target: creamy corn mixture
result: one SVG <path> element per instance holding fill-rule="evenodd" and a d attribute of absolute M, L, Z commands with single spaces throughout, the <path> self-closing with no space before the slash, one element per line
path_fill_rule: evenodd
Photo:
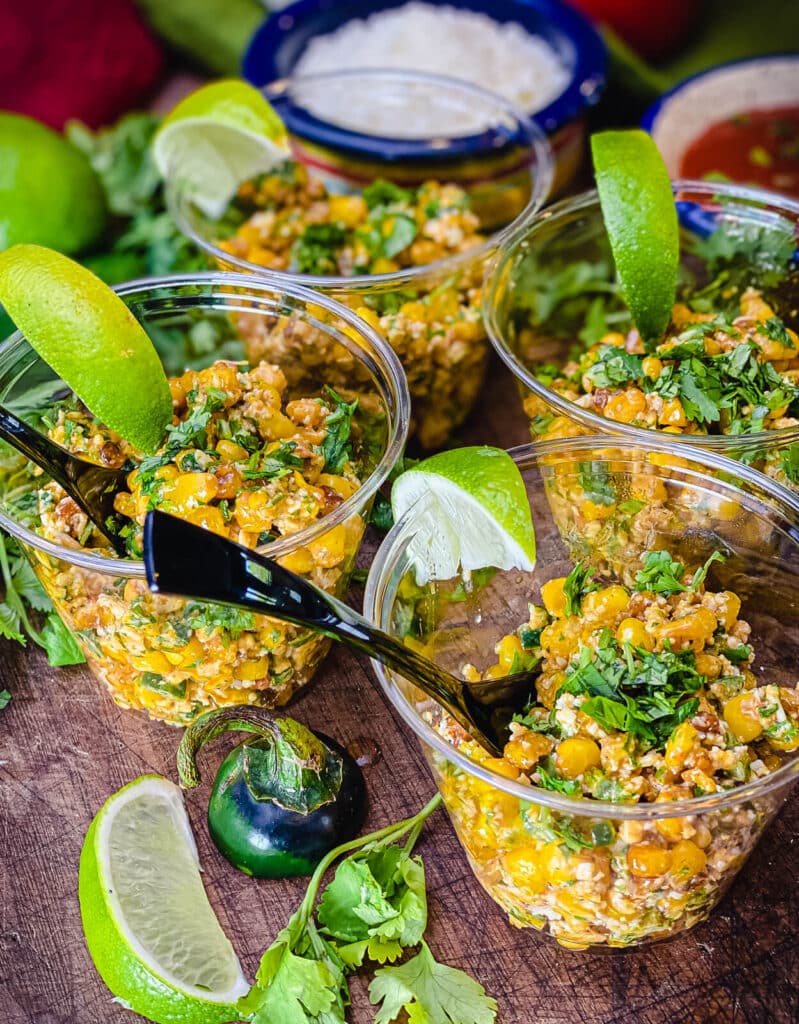
<path fill-rule="evenodd" d="M 546 364 L 537 366 L 535 375 L 553 391 L 584 409 L 616 422 L 681 435 L 733 435 L 745 442 L 748 434 L 799 426 L 799 339 L 755 289 L 747 288 L 739 297 L 739 315 L 734 318 L 696 311 L 681 303 L 674 306 L 671 324 L 662 341 L 647 350 L 637 330 L 609 332 L 583 352 L 561 365 Z M 527 395 L 524 404 L 535 437 L 573 436 L 584 431 L 576 423 L 556 414 L 536 395 Z M 756 454 L 747 460 L 788 486 L 799 484 L 799 450 L 790 447 Z M 520 332 L 520 348 L 533 344 L 533 332 L 527 327 Z"/>
<path fill-rule="evenodd" d="M 245 219 L 233 235 L 218 242 L 220 248 L 234 256 L 271 269 L 300 274 L 343 276 L 384 274 L 423 266 L 472 249 L 484 240 L 465 191 L 454 185 L 430 181 L 412 191 L 378 180 L 356 195 L 329 195 L 323 182 L 300 164 L 290 161 L 275 173 L 242 185 L 236 202 Z M 481 265 L 478 261 L 442 279 L 441 272 L 394 290 L 338 292 L 336 297 L 351 305 L 388 340 L 404 364 L 414 405 L 414 427 L 424 447 L 439 447 L 468 412 L 480 387 L 488 349 L 481 314 Z"/>
<path fill-rule="evenodd" d="M 323 395 L 286 401 L 287 382 L 280 368 L 262 362 L 251 370 L 243 364 L 217 362 L 211 366 L 170 380 L 175 418 L 158 453 L 147 457 L 96 422 L 82 407 L 64 406 L 56 410 L 49 432 L 53 440 L 86 459 L 114 468 L 129 467 L 128 491 L 117 495 L 116 509 L 131 520 L 125 539 L 131 557 L 140 557 L 142 525 L 149 509 L 162 509 L 253 549 L 299 532 L 337 509 L 360 485 L 353 457 L 353 413 L 356 405 L 329 388 Z M 240 703 L 282 704 L 309 679 L 328 642 L 293 627 L 250 612 L 151 594 L 144 580 L 120 574 L 91 572 L 39 553 L 35 569 L 61 615 L 87 650 L 88 659 L 122 706 L 146 709 L 152 716 L 181 724 L 208 707 Z M 343 588 L 363 532 L 363 518 L 354 514 L 315 539 L 280 558 L 282 564 L 331 592 Z M 35 492 L 34 508 L 26 495 L 37 533 L 66 547 L 97 549 L 112 558 L 111 549 L 71 498 L 51 481 Z"/>
<path fill-rule="evenodd" d="M 651 820 L 619 820 L 603 811 L 592 817 L 589 800 L 659 804 L 722 793 L 779 768 L 785 753 L 799 749 L 799 692 L 755 676 L 755 652 L 749 642 L 750 626 L 740 617 L 741 601 L 735 593 L 705 588 L 708 564 L 691 574 L 665 550 L 646 553 L 632 585 L 602 585 L 578 562 L 568 577 L 549 580 L 541 589 L 541 603 L 531 605 L 529 620 L 496 644 L 496 662 L 481 673 L 473 664 L 462 667 L 465 678 L 474 681 L 541 666 L 535 694 L 525 712 L 516 716 L 502 758 L 492 758 L 454 723 L 431 710 L 426 715 L 446 738 L 470 757 L 511 780 L 589 801 L 582 816 L 559 813 L 537 804 L 532 787 L 529 801 L 518 799 L 461 771 L 448 761 L 436 765 L 443 794 L 480 881 L 519 926 L 546 928 L 563 944 L 575 947 L 597 944 L 622 946 L 669 935 L 706 917 L 753 846 L 776 804 L 765 798 L 724 809 Z"/>

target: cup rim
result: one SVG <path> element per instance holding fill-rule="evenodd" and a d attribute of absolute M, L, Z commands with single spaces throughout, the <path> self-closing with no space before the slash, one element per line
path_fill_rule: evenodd
<path fill-rule="evenodd" d="M 388 398 L 388 436 L 385 450 L 376 466 L 355 492 L 333 511 L 310 526 L 259 548 L 271 557 L 279 557 L 307 544 L 361 510 L 387 478 L 403 451 L 407 438 L 410 419 L 410 397 L 405 376 L 398 358 L 392 348 L 372 327 L 344 305 L 294 282 L 287 283 L 254 278 L 250 275 L 218 272 L 176 274 L 137 279 L 115 286 L 113 290 L 123 298 L 162 290 L 207 285 L 213 290 L 204 297 L 229 296 L 231 286 L 237 286 L 249 298 L 288 296 L 311 306 L 321 307 L 354 329 L 374 354 L 376 365 L 385 377 L 387 386 L 381 388 L 384 401 Z M 0 508 L 0 527 L 20 541 L 70 564 L 101 573 L 146 578 L 144 561 L 92 554 L 81 548 L 73 549 L 46 539 L 18 523 Z M 22 331 L 17 330 L 0 345 L 0 365 L 26 341 Z M 330 324 L 319 324 L 320 328 L 334 336 L 336 332 Z"/>
<path fill-rule="evenodd" d="M 732 789 L 686 800 L 654 803 L 618 803 L 590 798 L 571 798 L 543 788 L 513 781 L 477 763 L 444 740 L 418 713 L 411 702 L 404 697 L 383 665 L 372 657 L 372 668 L 389 703 L 422 743 L 429 746 L 468 774 L 515 797 L 550 808 L 561 813 L 586 817 L 605 817 L 628 820 L 650 820 L 695 815 L 736 805 L 786 786 L 799 775 L 799 753 L 771 774 Z M 574 454 L 581 449 L 635 449 L 643 454 L 660 453 L 683 459 L 686 451 L 676 442 L 657 439 L 622 439 L 615 435 L 601 434 L 588 437 L 563 438 L 526 444 L 509 449 L 509 453 L 520 468 L 540 462 L 546 456 Z M 692 453 L 690 468 L 685 470 L 703 479 L 711 479 L 717 488 L 722 481 L 707 474 L 708 468 L 737 476 L 767 495 L 786 525 L 786 531 L 799 549 L 799 497 L 750 467 L 714 452 Z M 364 615 L 379 628 L 386 629 L 389 607 L 386 602 L 386 591 L 397 560 L 406 547 L 414 528 L 414 510 L 413 506 L 392 528 L 379 547 L 367 578 L 364 600 Z M 742 490 L 725 483 L 732 490 Z"/>
<path fill-rule="evenodd" d="M 598 434 L 611 434 L 626 440 L 650 438 L 663 432 L 613 421 L 592 412 L 561 396 L 538 380 L 510 347 L 497 317 L 497 296 L 503 274 L 526 240 L 551 221 L 559 222 L 572 213 L 599 207 L 599 197 L 596 188 L 560 201 L 517 222 L 505 246 L 490 262 L 485 271 L 482 304 L 483 317 L 492 346 L 516 379 L 559 414 Z M 740 200 L 752 204 L 742 209 L 756 209 L 764 204 L 781 216 L 794 219 L 799 229 L 799 201 L 772 191 L 733 184 L 679 178 L 671 180 L 672 190 L 676 195 L 683 192 L 711 197 L 718 196 L 723 200 Z M 799 440 L 799 425 L 775 430 L 765 430 L 743 435 L 679 435 L 679 444 L 688 448 L 719 452 L 744 451 L 777 444 L 781 446 Z"/>
<path fill-rule="evenodd" d="M 499 109 L 514 118 L 528 140 L 532 156 L 530 176 L 531 194 L 524 208 L 509 224 L 488 236 L 483 242 L 462 252 L 421 265 L 381 274 L 362 274 L 350 276 L 302 274 L 270 269 L 228 253 L 195 229 L 189 210 L 192 204 L 185 187 L 174 177 L 167 181 L 165 195 L 168 211 L 181 232 L 210 257 L 224 265 L 233 266 L 240 272 L 269 277 L 283 283 L 299 282 L 305 287 L 328 291 L 349 291 L 401 289 L 431 275 L 454 273 L 462 267 L 477 261 L 504 243 L 520 223 L 530 218 L 540 209 L 549 193 L 554 177 L 554 154 L 548 138 L 537 122 L 502 97 L 463 80 L 429 73 L 374 69 L 348 69 L 337 71 L 291 77 L 264 86 L 261 91 L 268 99 L 270 89 L 276 86 L 289 87 L 293 81 L 329 80 L 368 74 L 376 78 L 401 75 L 407 82 L 420 81 L 445 87 L 492 102 Z"/>

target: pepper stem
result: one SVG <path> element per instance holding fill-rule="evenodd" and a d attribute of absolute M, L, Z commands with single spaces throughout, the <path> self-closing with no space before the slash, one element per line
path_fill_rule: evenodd
<path fill-rule="evenodd" d="M 180 786 L 185 789 L 194 788 L 200 784 L 201 778 L 196 762 L 196 757 L 202 746 L 227 731 L 239 731 L 277 738 L 280 734 L 274 715 L 264 708 L 247 706 L 238 706 L 213 710 L 205 713 L 193 721 L 186 730 L 181 740 L 177 753 L 177 766 Z"/>

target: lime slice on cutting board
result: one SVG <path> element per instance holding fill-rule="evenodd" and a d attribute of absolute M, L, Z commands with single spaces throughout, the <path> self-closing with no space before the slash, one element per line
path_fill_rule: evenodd
<path fill-rule="evenodd" d="M 187 190 L 189 196 L 205 214 L 213 218 L 220 217 L 241 183 L 255 175 L 268 172 L 290 156 L 287 132 L 282 120 L 259 91 L 241 80 L 226 79 L 203 86 L 179 102 L 163 121 L 154 138 L 153 154 L 161 174 Z"/>
<path fill-rule="evenodd" d="M 101 183 L 84 155 L 55 131 L 31 118 L 10 112 L 0 112 L 0 251 L 18 243 L 33 243 L 51 246 L 68 253 L 82 252 L 98 241 L 106 225 L 106 205 Z"/>
<path fill-rule="evenodd" d="M 640 130 L 602 132 L 591 137 L 591 148 L 599 198 L 620 285 L 634 322 L 644 340 L 660 338 L 669 324 L 675 299 L 679 261 L 679 228 L 674 197 L 665 164 L 651 136 Z"/>
<path fill-rule="evenodd" d="M 160 776 L 141 776 L 108 799 L 93 821 L 85 838 L 80 860 L 79 897 L 86 942 L 96 968 L 115 996 L 133 1011 L 159 1024 L 219 1024 L 240 1019 L 234 1004 L 249 989 L 238 960 L 209 903 L 202 884 L 196 847 L 179 788 Z"/>
<path fill-rule="evenodd" d="M 439 453 L 401 474 L 394 483 L 391 496 L 393 513 L 396 521 L 414 505 L 419 527 L 408 549 L 419 583 L 454 578 L 460 568 L 470 571 L 491 566 L 502 569 L 516 568 L 531 571 L 535 565 L 536 551 L 535 534 L 526 489 L 519 470 L 510 455 L 503 450 L 489 447 L 467 447 Z"/>
<path fill-rule="evenodd" d="M 162 363 L 147 333 L 122 300 L 93 273 L 60 253 L 37 245 L 16 245 L 0 254 L 0 302 L 31 345 L 103 423 L 144 452 L 151 453 L 158 447 L 172 418 L 171 394 Z"/>

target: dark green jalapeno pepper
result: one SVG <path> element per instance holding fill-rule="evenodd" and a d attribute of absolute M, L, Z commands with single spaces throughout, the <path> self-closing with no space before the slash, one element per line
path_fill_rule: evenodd
<path fill-rule="evenodd" d="M 192 788 L 201 782 L 194 758 L 202 745 L 226 731 L 233 730 L 254 734 L 229 753 L 217 771 L 208 806 L 208 829 L 217 848 L 239 870 L 258 878 L 282 878 L 310 874 L 328 850 L 357 836 L 366 813 L 366 791 L 362 771 L 350 755 L 333 740 L 289 718 L 276 718 L 263 708 L 237 707 L 208 712 L 194 721 L 185 732 L 178 751 L 178 771 L 182 787 Z"/>

